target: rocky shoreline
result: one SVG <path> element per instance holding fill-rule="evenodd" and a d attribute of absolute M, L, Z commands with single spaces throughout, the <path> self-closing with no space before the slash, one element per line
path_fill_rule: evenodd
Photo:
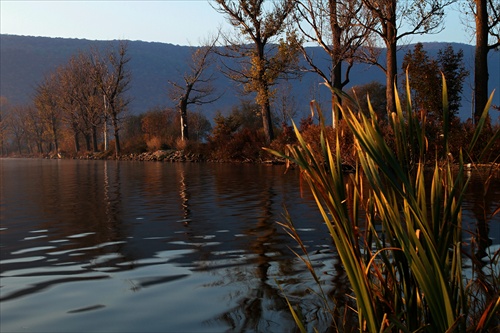
<path fill-rule="evenodd" d="M 216 160 L 207 158 L 201 154 L 171 149 L 173 150 L 159 150 L 152 152 L 146 152 L 135 154 L 122 154 L 117 159 L 113 152 L 95 152 L 85 153 L 78 156 L 68 156 L 63 153 L 39 155 L 18 155 L 4 156 L 8 158 L 32 158 L 55 159 L 66 159 L 89 160 L 111 160 L 130 161 L 153 162 L 178 162 L 195 163 L 204 162 L 227 163 L 253 163 L 279 165 L 284 164 L 285 161 L 275 157 L 264 160 L 261 159 L 257 160 L 246 159 L 242 160 Z"/>
<path fill-rule="evenodd" d="M 197 163 L 201 162 L 222 163 L 249 163 L 273 165 L 281 165 L 286 163 L 286 161 L 277 157 L 266 159 L 253 160 L 249 159 L 239 160 L 220 160 L 208 159 L 201 154 L 170 149 L 172 150 L 159 150 L 152 152 L 145 152 L 137 154 L 122 154 L 117 159 L 112 151 L 105 152 L 87 153 L 77 156 L 65 156 L 64 154 L 26 155 L 20 155 L 2 156 L 2 158 L 32 158 L 55 159 L 99 160 L 139 161 L 142 162 L 166 162 Z M 492 169 L 500 171 L 500 163 L 493 163 L 475 164 L 467 163 L 464 168 L 468 171 L 475 169 Z M 354 167 L 350 165 L 346 165 L 347 169 L 343 171 L 347 172 L 354 172 Z"/>
<path fill-rule="evenodd" d="M 182 151 L 176 150 L 160 150 L 153 152 L 146 152 L 139 154 L 127 154 L 119 156 L 119 160 L 140 161 L 153 161 L 176 162 L 201 162 L 207 160 L 200 154 L 190 153 L 186 153 Z M 114 156 L 111 157 L 114 159 Z"/>
<path fill-rule="evenodd" d="M 128 154 L 119 156 L 119 160 L 138 161 L 168 162 L 190 162 L 194 163 L 201 162 L 232 163 L 253 163 L 276 164 L 282 164 L 286 161 L 281 161 L 276 158 L 267 160 L 253 160 L 249 159 L 239 160 L 218 160 L 208 159 L 201 154 L 186 152 L 179 150 L 158 150 L 154 152 L 146 152 L 139 154 Z M 114 159 L 113 155 L 110 159 Z"/>

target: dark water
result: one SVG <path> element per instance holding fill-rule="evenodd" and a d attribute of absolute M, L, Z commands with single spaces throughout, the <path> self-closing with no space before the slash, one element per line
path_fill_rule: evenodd
<path fill-rule="evenodd" d="M 334 289 L 335 257 L 328 235 L 312 200 L 301 196 L 297 171 L 284 174 L 284 167 L 253 165 L 141 163 L 136 162 L 2 159 L 0 163 L 1 182 L 0 229 L 0 332 L 217 332 L 230 331 L 290 332 L 296 329 L 279 287 L 294 301 L 300 300 L 308 322 L 321 329 L 325 317 L 319 300 L 308 290 L 317 288 L 303 264 L 295 257 L 290 248 L 298 250 L 296 244 L 275 221 L 283 221 L 283 208 L 285 204 L 311 253 L 311 257 L 327 288 Z M 499 181 L 492 181 L 486 201 L 479 201 L 477 192 L 485 189 L 472 187 L 466 201 L 464 214 L 473 230 L 477 219 L 487 218 L 500 201 Z M 496 216 L 486 229 L 485 246 L 495 250 L 500 242 L 500 217 Z"/>

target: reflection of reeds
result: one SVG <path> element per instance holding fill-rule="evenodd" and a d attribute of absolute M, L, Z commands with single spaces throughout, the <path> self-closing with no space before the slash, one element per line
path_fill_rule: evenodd
<path fill-rule="evenodd" d="M 428 173 L 424 173 L 427 143 L 424 115 L 412 111 L 409 86 L 407 89 L 408 103 L 404 109 L 397 97 L 397 112 L 389 116 L 389 122 L 395 136 L 393 148 L 389 147 L 377 122 L 376 116 L 369 103 L 369 116 L 337 106 L 354 137 L 358 161 L 357 167 L 349 182 L 345 182 L 341 162 L 339 133 L 335 141 L 335 156 L 325 136 L 326 127 L 321 115 L 320 153 L 314 152 L 295 126 L 298 144 L 287 146 L 285 153 L 270 151 L 298 165 L 302 178 L 309 186 L 331 236 L 349 281 L 355 303 L 353 313 L 357 314 L 359 331 L 375 332 L 392 331 L 458 332 L 480 331 L 498 324 L 496 317 L 500 308 L 498 268 L 490 270 L 496 274 L 479 274 L 467 279 L 463 275 L 462 261 L 466 244 L 462 240 L 462 225 L 461 204 L 467 185 L 462 153 L 458 157 L 458 172 L 452 172 L 452 159 L 449 153 L 448 133 L 449 114 L 447 106 L 446 85 L 443 78 L 443 104 L 444 120 L 442 152 L 436 153 L 430 187 L 425 185 Z M 284 225 L 289 233 L 300 245 L 304 255 L 297 254 L 306 264 L 318 285 L 319 280 L 308 258 L 307 250 L 291 220 L 288 217 Z M 347 302 L 344 310 L 328 308 L 339 331 L 347 331 L 347 319 L 337 314 L 350 311 Z M 466 153 L 471 153 L 485 123 L 490 104 L 488 104 Z M 498 130 L 486 145 L 485 152 L 500 136 Z M 325 308 L 330 304 L 327 294 L 323 292 Z M 300 315 L 290 306 L 294 317 L 299 321 Z M 498 265 L 498 255 L 491 260 L 491 265 Z M 300 329 L 305 331 L 305 326 L 298 321 Z"/>

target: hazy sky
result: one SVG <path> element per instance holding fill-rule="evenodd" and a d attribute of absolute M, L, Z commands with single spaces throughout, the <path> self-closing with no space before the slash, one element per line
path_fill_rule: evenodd
<path fill-rule="evenodd" d="M 82 1 L 76 0 L 55 0 L 51 1 L 39 0 L 0 0 L 0 33 L 5 34 L 73 38 L 81 38 L 93 40 L 104 40 L 123 39 L 162 42 L 183 45 L 198 45 L 200 41 L 216 31 L 218 26 L 223 26 L 225 30 L 229 28 L 223 15 L 218 13 L 212 8 L 207 0 L 183 0 L 133 1 L 113 0 L 109 1 L 93 0 Z M 429 42 L 433 41 L 456 42 L 472 44 L 470 34 L 465 32 L 460 22 L 460 13 L 449 9 L 445 31 L 437 35 L 419 36 L 414 36 L 411 42 Z"/>

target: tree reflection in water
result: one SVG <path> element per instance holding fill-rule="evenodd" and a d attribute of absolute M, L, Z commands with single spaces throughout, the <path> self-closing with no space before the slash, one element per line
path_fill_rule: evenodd
<path fill-rule="evenodd" d="M 470 207 L 475 223 L 469 222 L 468 227 L 477 246 L 475 253 L 470 253 L 478 264 L 488 255 L 487 250 L 493 243 L 491 237 L 500 237 L 500 235 L 490 235 L 490 223 L 496 220 L 499 222 L 498 215 L 495 220 L 494 211 L 500 207 L 495 207 L 495 201 L 500 195 L 500 176 L 497 172 L 496 176 L 493 170 L 477 170 L 472 174 L 468 173 L 470 180 L 468 196 L 470 197 L 471 207 Z"/>
<path fill-rule="evenodd" d="M 260 192 L 260 201 L 258 205 L 262 210 L 255 226 L 244 232 L 249 236 L 250 242 L 249 251 L 254 254 L 255 269 L 254 276 L 247 277 L 241 272 L 236 272 L 232 276 L 237 280 L 251 279 L 250 287 L 244 296 L 237 301 L 238 305 L 216 318 L 227 323 L 232 331 L 240 332 L 249 330 L 258 332 L 280 330 L 284 329 L 289 332 L 293 332 L 295 327 L 286 302 L 277 286 L 270 278 L 270 269 L 275 268 L 281 271 L 287 267 L 276 267 L 277 262 L 273 256 L 281 257 L 283 254 L 281 249 L 276 246 L 279 242 L 276 228 L 277 224 L 272 218 L 276 215 L 273 211 L 273 199 L 275 195 L 272 184 Z M 280 272 L 273 272 L 271 275 L 281 275 Z M 288 327 L 283 327 L 283 323 L 288 323 Z"/>
<path fill-rule="evenodd" d="M 475 292 L 481 296 L 473 301 L 480 303 L 483 302 L 487 304 L 500 295 L 499 285 L 491 280 L 498 277 L 499 272 L 494 272 L 494 262 L 498 262 L 498 257 L 500 254 L 500 249 L 492 247 L 494 240 L 497 245 L 500 239 L 500 170 L 488 169 L 490 170 L 476 170 L 468 173 L 470 180 L 467 197 L 464 209 L 466 210 L 464 220 L 466 231 L 470 236 L 466 238 L 466 242 L 470 241 L 471 275 L 473 280 L 469 288 L 473 293 Z"/>
<path fill-rule="evenodd" d="M 178 175 L 179 183 L 179 192 L 183 214 L 182 219 L 184 223 L 190 223 L 190 209 L 189 204 L 190 194 L 188 190 L 187 180 L 185 173 L 185 168 L 181 165 L 177 165 L 176 170 Z"/>
<path fill-rule="evenodd" d="M 104 190 L 104 194 L 105 214 L 108 228 L 112 234 L 110 235 L 110 239 L 117 239 L 119 235 L 114 231 L 118 230 L 120 211 L 120 204 L 122 200 L 120 169 L 121 164 L 117 161 L 104 161 L 103 169 L 104 171 L 104 180 L 103 184 Z"/>

